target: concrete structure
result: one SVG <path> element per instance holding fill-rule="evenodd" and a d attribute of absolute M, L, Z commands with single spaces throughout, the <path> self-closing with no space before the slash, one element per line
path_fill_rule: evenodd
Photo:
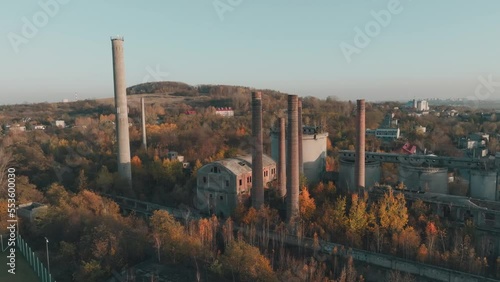
<path fill-rule="evenodd" d="M 328 133 L 318 131 L 320 129 L 316 127 L 303 127 L 302 143 L 303 151 L 302 149 L 304 175 L 307 179 L 309 183 L 316 183 L 320 181 L 326 169 L 327 143 Z"/>
<path fill-rule="evenodd" d="M 207 213 L 225 216 L 229 216 L 233 212 L 237 205 L 249 197 L 253 184 L 253 167 L 251 154 L 238 157 L 225 159 L 213 162 L 203 166 L 197 171 L 197 186 L 195 203 L 195 207 L 199 210 Z M 266 155 L 263 155 L 263 168 L 260 174 L 263 175 L 263 181 L 267 183 L 275 179 L 277 175 L 276 162 Z"/>
<path fill-rule="evenodd" d="M 399 181 L 403 183 L 407 188 L 407 189 L 412 190 L 428 192 L 444 194 L 448 194 L 448 168 L 444 167 L 424 167 L 401 164 L 400 163 L 398 172 L 399 174 Z"/>
<path fill-rule="evenodd" d="M 259 209 L 264 203 L 264 192 L 263 169 L 263 144 L 262 121 L 262 92 L 252 92 L 252 140 L 253 144 L 252 157 L 252 191 L 251 195 L 252 199 L 252 205 L 255 209 Z"/>
<path fill-rule="evenodd" d="M 287 180 L 287 222 L 293 222 L 299 215 L 299 173 L 299 159 L 298 152 L 299 148 L 298 143 L 299 143 L 298 126 L 298 99 L 297 95 L 288 95 L 288 124 L 287 137 L 288 141 L 287 152 L 287 166 L 286 170 Z"/>
<path fill-rule="evenodd" d="M 353 160 L 348 160 L 340 159 L 339 178 L 339 183 L 338 181 L 337 186 L 340 190 L 352 192 L 357 192 L 355 180 L 355 164 Z M 366 161 L 365 164 L 365 187 L 369 190 L 379 182 L 381 178 L 381 169 L 380 162 L 374 161 Z"/>
<path fill-rule="evenodd" d="M 483 159 L 483 160 L 467 158 L 443 157 L 432 155 L 407 155 L 388 153 L 366 152 L 366 160 L 376 160 L 382 162 L 407 164 L 412 165 L 422 165 L 438 167 L 460 168 L 473 169 L 480 169 L 486 167 L 500 167 L 500 154 L 494 159 Z M 339 153 L 341 159 L 350 160 L 355 160 L 356 156 L 355 151 L 342 150 Z"/>
<path fill-rule="evenodd" d="M 28 202 L 30 203 L 20 204 L 18 207 L 17 213 L 20 218 L 28 219 L 31 223 L 32 222 L 39 217 L 45 212 L 47 211 L 48 207 L 48 206 L 44 204 L 38 203 Z"/>
<path fill-rule="evenodd" d="M 131 186 L 132 178 L 131 172 L 130 153 L 129 125 L 128 116 L 128 109 L 126 91 L 125 70 L 123 44 L 124 40 L 123 37 L 111 37 L 112 45 L 113 65 L 115 100 L 116 114 L 116 134 L 118 146 L 118 173 L 120 177 L 128 182 L 129 186 Z"/>
<path fill-rule="evenodd" d="M 493 201 L 498 200 L 497 172 L 495 171 L 474 170 L 470 170 L 470 196 L 474 198 Z"/>
<path fill-rule="evenodd" d="M 287 191 L 286 190 L 286 137 L 285 122 L 285 118 L 279 118 L 279 150 L 278 173 L 278 177 L 279 193 L 280 197 L 285 197 Z"/>
<path fill-rule="evenodd" d="M 318 127 L 303 126 L 302 133 L 302 155 L 304 171 L 304 175 L 307 179 L 309 183 L 314 183 L 320 181 L 322 176 L 326 169 L 326 150 L 328 133 L 320 131 Z M 271 129 L 270 137 L 271 139 L 271 155 L 274 160 L 278 162 L 280 157 L 279 152 L 279 140 L 281 132 L 279 126 Z M 287 148 L 287 142 L 285 142 L 285 148 Z"/>
<path fill-rule="evenodd" d="M 356 139 L 355 148 L 356 152 L 355 169 L 355 189 L 365 189 L 365 131 L 366 133 L 365 124 L 365 103 L 364 99 L 360 100 L 357 100 L 357 106 L 356 129 Z"/>
<path fill-rule="evenodd" d="M 500 171 L 500 152 L 493 158 L 467 158 L 441 157 L 433 155 L 410 155 L 387 153 L 382 153 L 366 152 L 366 162 L 374 161 L 400 164 L 399 175 L 401 181 L 411 190 L 427 191 L 444 194 L 448 194 L 448 169 L 454 169 L 459 172 L 460 177 L 458 177 L 460 184 L 468 186 L 471 197 L 493 201 L 500 201 L 500 190 L 496 183 L 500 183 L 498 171 Z M 349 183 L 349 173 L 341 168 L 347 161 L 354 162 L 356 155 L 353 151 L 340 151 L 341 169 L 339 175 L 339 183 Z M 490 170 L 484 171 L 485 166 Z"/>
<path fill-rule="evenodd" d="M 141 118 L 142 138 L 142 142 L 144 149 L 147 149 L 147 142 L 146 125 L 145 108 L 144 101 L 144 97 L 141 97 Z"/>
<path fill-rule="evenodd" d="M 222 108 L 216 108 L 215 114 L 218 115 L 226 117 L 230 117 L 234 116 L 234 110 L 230 107 L 224 107 Z"/>
<path fill-rule="evenodd" d="M 299 173 L 304 174 L 304 163 L 303 144 L 303 132 L 302 113 L 302 103 L 301 99 L 298 99 L 298 137 L 299 143 L 298 141 L 299 151 L 298 149 L 299 157 Z"/>

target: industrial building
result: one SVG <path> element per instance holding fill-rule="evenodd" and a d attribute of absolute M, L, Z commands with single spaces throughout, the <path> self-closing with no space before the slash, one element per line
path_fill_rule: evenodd
<path fill-rule="evenodd" d="M 320 181 L 326 169 L 327 143 L 328 133 L 322 132 L 319 127 L 303 126 L 302 135 L 302 149 L 303 171 L 304 175 L 310 183 L 315 183 Z M 276 127 L 271 129 L 270 139 L 271 137 L 271 155 L 274 160 L 278 162 L 279 160 L 279 145 L 280 127 Z M 287 141 L 284 146 L 287 147 Z"/>
<path fill-rule="evenodd" d="M 500 201 L 500 176 L 498 172 L 500 165 L 500 154 L 497 154 L 495 158 L 484 158 L 482 159 L 474 158 L 439 157 L 434 155 L 410 155 L 383 153 L 366 152 L 366 163 L 365 167 L 366 173 L 367 188 L 380 181 L 380 163 L 393 163 L 398 164 L 398 172 L 399 180 L 409 190 L 435 193 L 444 195 L 449 194 L 449 170 L 454 169 L 459 170 L 461 174 L 461 178 L 469 185 L 465 195 L 476 199 L 480 199 L 490 201 Z M 352 176 L 354 172 L 354 168 L 352 164 L 356 158 L 356 153 L 352 151 L 340 151 L 339 188 L 351 191 L 353 186 Z"/>
<path fill-rule="evenodd" d="M 243 156 L 216 161 L 203 166 L 197 171 L 197 181 L 195 207 L 201 211 L 222 216 L 229 216 L 239 203 L 250 197 L 252 187 L 253 183 L 252 178 L 252 155 L 248 154 Z M 269 156 L 263 154 L 263 169 L 262 173 L 265 186 L 277 177 L 277 169 L 276 162 Z"/>

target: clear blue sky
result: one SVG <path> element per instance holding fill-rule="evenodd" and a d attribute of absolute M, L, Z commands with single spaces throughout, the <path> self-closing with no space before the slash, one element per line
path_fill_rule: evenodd
<path fill-rule="evenodd" d="M 148 68 L 169 72 L 167 80 L 180 81 L 194 85 L 204 83 L 238 85 L 279 90 L 300 95 L 324 97 L 333 95 L 343 99 L 365 98 L 369 100 L 396 99 L 410 99 L 414 97 L 464 97 L 473 95 L 480 75 L 492 75 L 496 81 L 500 81 L 500 0 L 469 1 L 463 0 L 400 0 L 402 12 L 392 15 L 390 23 L 380 31 L 360 53 L 353 55 L 349 64 L 340 49 L 341 41 L 354 46 L 355 28 L 363 29 L 373 20 L 372 11 L 386 10 L 390 0 L 313 0 L 221 0 L 217 2 L 233 6 L 220 17 L 214 6 L 214 0 L 98 0 L 63 0 L 69 3 L 59 5 L 59 10 L 30 38 L 18 44 L 17 54 L 11 42 L 13 34 L 23 37 L 23 16 L 33 24 L 33 17 L 45 13 L 37 1 L 3 1 L 0 13 L 0 66 L 1 104 L 48 101 L 59 101 L 65 98 L 72 99 L 76 92 L 81 99 L 89 98 L 112 97 L 113 92 L 110 36 L 118 34 L 125 36 L 125 55 L 128 86 L 140 83 L 148 76 Z M 57 0 L 39 0 L 44 3 Z"/>

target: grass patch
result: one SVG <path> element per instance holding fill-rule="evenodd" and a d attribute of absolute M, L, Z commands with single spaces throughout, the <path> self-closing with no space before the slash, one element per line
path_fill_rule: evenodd
<path fill-rule="evenodd" d="M 39 280 L 35 273 L 20 251 L 16 249 L 16 265 L 15 274 L 8 273 L 9 266 L 7 266 L 8 258 L 7 260 L 8 251 L 2 252 L 0 250 L 0 281 L 19 282 L 35 282 L 39 281 Z"/>

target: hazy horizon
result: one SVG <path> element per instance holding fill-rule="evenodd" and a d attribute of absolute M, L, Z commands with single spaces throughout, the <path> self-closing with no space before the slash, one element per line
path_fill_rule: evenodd
<path fill-rule="evenodd" d="M 221 0 L 199 1 L 117 1 L 42 0 L 38 2 L 7 2 L 0 13 L 0 32 L 3 36 L 0 52 L 3 54 L 0 81 L 3 87 L 1 104 L 31 102 L 57 102 L 63 99 L 73 100 L 76 92 L 79 99 L 108 98 L 113 96 L 111 49 L 110 35 L 124 35 L 125 60 L 128 87 L 147 81 L 166 80 L 184 82 L 191 85 L 204 84 L 239 85 L 321 98 L 335 96 L 343 100 L 365 99 L 369 101 L 395 100 L 402 101 L 417 98 L 463 98 L 475 96 L 484 100 L 493 99 L 497 82 L 479 97 L 475 93 L 481 77 L 500 82 L 500 68 L 495 59 L 500 40 L 495 33 L 500 22 L 500 2 L 491 0 L 477 2 L 445 0 L 441 2 L 400 0 L 350 2 L 321 0 L 313 3 L 302 1 Z M 363 37 L 369 40 L 357 45 Z"/>

